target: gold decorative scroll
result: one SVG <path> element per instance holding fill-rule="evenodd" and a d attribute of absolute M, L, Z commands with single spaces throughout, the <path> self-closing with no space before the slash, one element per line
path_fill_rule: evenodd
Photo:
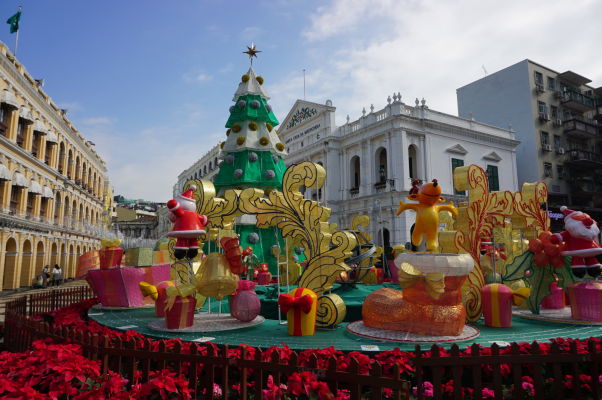
<path fill-rule="evenodd" d="M 483 169 L 475 165 L 457 167 L 454 171 L 454 186 L 457 191 L 468 191 L 469 202 L 467 206 L 458 208 L 459 214 L 455 224 L 456 231 L 455 240 L 455 247 L 464 250 L 474 258 L 475 266 L 463 287 L 463 298 L 467 313 L 467 320 L 472 321 L 479 319 L 482 313 L 481 297 L 480 290 L 485 284 L 483 273 L 480 263 L 480 237 L 492 237 L 494 226 L 503 226 L 506 219 L 512 214 L 514 197 L 512 193 L 507 191 L 489 192 L 487 176 Z"/>
<path fill-rule="evenodd" d="M 534 183 L 524 183 L 521 191 L 514 194 L 514 214 L 512 219 L 522 225 L 524 220 L 525 237 L 530 238 L 536 237 L 541 231 L 549 230 L 550 224 L 550 219 L 545 209 L 541 208 L 541 204 L 546 203 L 548 194 L 547 185 L 541 181 Z"/>
<path fill-rule="evenodd" d="M 204 180 L 193 180 L 187 182 L 184 187 L 184 190 L 187 190 L 189 186 L 193 184 L 197 187 L 194 192 L 194 196 L 197 206 L 197 213 L 205 215 L 208 219 L 208 228 L 226 228 L 233 223 L 235 217 L 241 215 L 238 207 L 240 190 L 227 190 L 224 194 L 224 198 L 216 197 L 216 192 L 212 182 Z"/>

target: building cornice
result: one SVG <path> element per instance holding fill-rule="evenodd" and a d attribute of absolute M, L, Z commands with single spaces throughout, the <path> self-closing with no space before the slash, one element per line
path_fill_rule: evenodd
<path fill-rule="evenodd" d="M 69 137 L 73 143 L 82 153 L 86 153 L 91 160 L 98 162 L 97 168 L 106 175 L 107 169 L 105 163 L 98 154 L 86 146 L 82 146 L 84 139 L 78 136 L 74 128 L 68 125 L 62 116 L 58 118 L 58 111 L 40 94 L 38 90 L 34 90 L 32 84 L 26 78 L 17 68 L 15 64 L 9 60 L 5 54 L 0 55 L 0 65 L 13 75 L 11 77 L 17 80 L 31 98 L 36 100 L 43 108 L 47 115 L 47 119 L 52 118 L 56 123 L 53 125 L 62 127 L 63 134 Z"/>

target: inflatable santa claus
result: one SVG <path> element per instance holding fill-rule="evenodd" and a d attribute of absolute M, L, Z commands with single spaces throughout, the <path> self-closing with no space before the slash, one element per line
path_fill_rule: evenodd
<path fill-rule="evenodd" d="M 579 211 L 574 211 L 564 206 L 559 209 L 564 213 L 565 231 L 557 233 L 550 238 L 550 243 L 557 244 L 564 242 L 564 248 L 560 255 L 572 257 L 571 267 L 573 272 L 577 277 L 582 278 L 587 274 L 593 277 L 600 275 L 600 264 L 596 257 L 597 255 L 602 254 L 602 249 L 597 240 L 600 233 L 597 223 L 589 215 Z"/>
<path fill-rule="evenodd" d="M 206 216 L 196 213 L 196 203 L 194 196 L 195 185 L 191 185 L 186 191 L 166 203 L 169 211 L 168 218 L 174 223 L 173 229 L 166 235 L 177 239 L 174 249 L 174 255 L 176 259 L 181 259 L 185 257 L 192 259 L 198 254 L 200 236 L 205 234 L 204 226 L 207 224 L 208 220 Z"/>

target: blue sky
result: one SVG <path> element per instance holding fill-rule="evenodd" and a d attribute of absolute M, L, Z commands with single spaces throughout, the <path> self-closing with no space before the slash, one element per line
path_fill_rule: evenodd
<path fill-rule="evenodd" d="M 348 113 L 353 120 L 360 116 L 362 107 L 384 107 L 388 95 L 400 91 L 405 102 L 412 103 L 415 97 L 424 98 L 432 109 L 456 114 L 455 89 L 483 76 L 485 70 L 493 72 L 527 58 L 561 71 L 571 69 L 592 79 L 595 86 L 602 86 L 602 59 L 598 56 L 602 31 L 602 2 L 593 0 L 557 1 L 516 1 L 462 0 L 451 2 L 420 0 L 239 1 L 75 0 L 3 0 L 0 4 L 0 16 L 5 20 L 22 5 L 23 11 L 17 56 L 34 78 L 45 78 L 44 88 L 57 104 L 69 109 L 68 116 L 85 137 L 96 143 L 97 150 L 107 162 L 109 177 L 117 193 L 133 198 L 168 201 L 177 175 L 223 138 L 232 96 L 249 63 L 242 51 L 253 41 L 262 52 L 254 64 L 257 73 L 266 79 L 265 86 L 272 98 L 271 103 L 281 121 L 297 98 L 303 97 L 302 69 L 307 69 L 307 100 L 319 102 L 331 99 L 337 108 L 337 122 L 342 123 Z M 6 24 L 0 31 L 0 39 L 13 49 L 14 37 Z"/>

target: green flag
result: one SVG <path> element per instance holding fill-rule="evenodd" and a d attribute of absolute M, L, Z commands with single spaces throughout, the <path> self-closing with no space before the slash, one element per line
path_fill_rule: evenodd
<path fill-rule="evenodd" d="M 18 31 L 19 27 L 19 22 L 21 14 L 21 11 L 18 11 L 17 13 L 12 16 L 6 21 L 10 26 L 10 33 L 14 33 Z"/>

